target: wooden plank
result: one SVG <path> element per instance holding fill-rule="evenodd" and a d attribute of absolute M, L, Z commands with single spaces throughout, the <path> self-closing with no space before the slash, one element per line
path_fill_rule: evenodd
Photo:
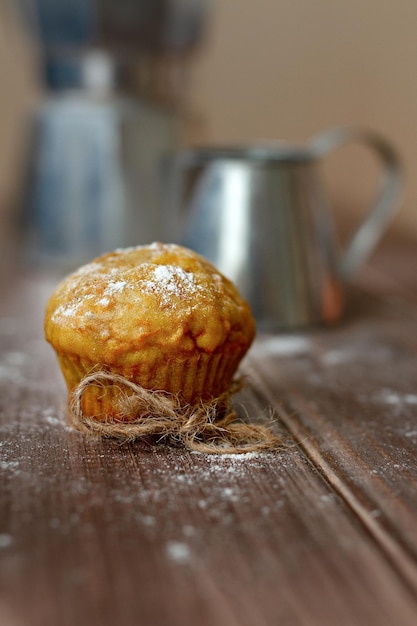
<path fill-rule="evenodd" d="M 256 382 L 272 405 L 281 404 L 280 417 L 311 460 L 374 536 L 414 593 L 417 589 L 416 565 L 417 559 L 417 457 L 415 453 L 417 434 L 416 338 L 410 331 L 415 328 L 415 312 L 405 300 L 400 308 L 391 306 L 389 298 L 387 302 L 366 297 L 364 305 L 350 321 L 336 328 L 289 336 L 264 337 L 252 355 L 252 369 L 260 374 Z M 366 307 L 372 302 L 371 313 Z"/>
<path fill-rule="evenodd" d="M 43 305 L 54 280 L 34 276 L 13 281 L 1 303 L 0 334 L 0 503 L 0 623 L 6 626 L 109 625 L 183 626 L 188 624 L 241 626 L 300 625 L 411 626 L 417 620 L 417 602 L 408 578 L 388 558 L 377 537 L 363 521 L 338 486 L 331 483 L 318 461 L 283 429 L 287 446 L 278 453 L 233 458 L 191 454 L 180 449 L 92 439 L 68 429 L 64 416 L 65 392 L 52 352 L 41 337 Z M 317 374 L 315 356 L 295 354 L 277 359 L 261 342 L 246 365 L 262 372 L 238 399 L 251 417 L 264 413 L 270 402 L 278 409 L 283 399 L 291 408 L 293 384 Z M 330 412 L 341 403 L 338 390 L 343 389 L 348 401 L 352 394 L 339 380 L 325 378 L 327 385 L 310 380 L 311 390 L 321 389 L 321 395 L 308 398 L 306 388 L 301 389 L 303 402 L 316 403 L 331 429 L 313 435 L 328 463 L 342 464 L 334 445 L 344 451 L 358 425 L 345 419 L 345 409 L 338 418 Z M 334 335 L 327 345 L 321 336 L 314 342 L 323 357 L 340 344 Z M 338 474 L 350 489 L 350 475 Z M 402 516 L 397 533 L 404 534 Z M 336 439 L 325 438 L 328 431 Z M 376 453 L 370 439 L 369 450 Z"/>

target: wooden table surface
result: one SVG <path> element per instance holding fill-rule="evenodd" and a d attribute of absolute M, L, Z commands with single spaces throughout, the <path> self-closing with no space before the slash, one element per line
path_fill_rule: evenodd
<path fill-rule="evenodd" d="M 413 626 L 417 625 L 417 243 L 403 241 L 383 244 L 361 275 L 360 285 L 351 290 L 349 311 L 342 323 L 331 329 L 313 329 L 287 334 L 259 336 L 242 367 L 249 380 L 238 398 L 240 410 L 253 417 L 274 415 L 285 445 L 275 453 L 216 456 L 191 453 L 178 448 L 94 439 L 69 429 L 65 416 L 66 392 L 52 351 L 43 339 L 42 321 L 45 302 L 59 277 L 37 269 L 3 272 L 0 309 L 0 626 Z"/>

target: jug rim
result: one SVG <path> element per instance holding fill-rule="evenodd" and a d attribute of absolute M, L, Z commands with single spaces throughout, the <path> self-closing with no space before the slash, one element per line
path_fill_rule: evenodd
<path fill-rule="evenodd" d="M 306 147 L 283 142 L 271 143 L 243 145 L 223 145 L 197 146 L 181 150 L 178 154 L 180 158 L 187 162 L 201 163 L 203 164 L 215 159 L 220 160 L 244 161 L 265 163 L 266 162 L 280 162 L 284 163 L 289 162 L 303 163 L 317 159 L 314 153 Z"/>

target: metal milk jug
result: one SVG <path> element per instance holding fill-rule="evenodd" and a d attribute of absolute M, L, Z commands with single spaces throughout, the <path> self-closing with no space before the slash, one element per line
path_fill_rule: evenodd
<path fill-rule="evenodd" d="M 344 309 L 344 284 L 367 258 L 383 233 L 398 203 L 402 185 L 402 169 L 395 151 L 387 141 L 373 131 L 349 127 L 337 127 L 312 138 L 304 147 L 266 144 L 235 148 L 217 147 L 187 150 L 176 156 L 172 165 L 169 213 L 169 237 L 197 251 L 213 262 L 236 285 L 251 307 L 260 329 L 266 331 L 294 328 L 339 319 Z M 364 143 L 379 156 L 383 170 L 381 191 L 375 203 L 354 234 L 344 252 L 339 251 L 326 195 L 321 179 L 320 160 L 335 148 L 353 140 Z"/>

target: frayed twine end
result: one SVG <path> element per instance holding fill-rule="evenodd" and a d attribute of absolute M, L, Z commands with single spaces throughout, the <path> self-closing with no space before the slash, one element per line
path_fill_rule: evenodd
<path fill-rule="evenodd" d="M 83 378 L 72 394 L 70 418 L 73 426 L 80 431 L 104 437 L 112 437 L 131 440 L 156 436 L 160 439 L 169 439 L 174 442 L 180 443 L 190 450 L 212 454 L 238 454 L 252 452 L 270 451 L 281 447 L 281 440 L 265 425 L 241 422 L 231 403 L 232 396 L 241 386 L 237 385 L 217 398 L 192 405 L 184 405 L 177 396 L 160 391 L 148 390 L 122 376 L 103 371 L 96 371 Z M 119 417 L 103 419 L 85 415 L 82 408 L 82 397 L 87 388 L 91 386 L 105 387 L 110 385 L 118 386 L 120 391 L 117 413 Z"/>

